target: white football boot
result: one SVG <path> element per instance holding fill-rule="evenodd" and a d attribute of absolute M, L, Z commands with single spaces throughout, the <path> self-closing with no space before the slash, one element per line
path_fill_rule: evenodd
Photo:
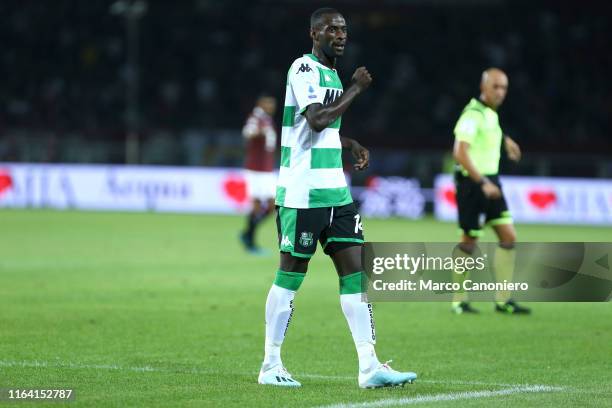
<path fill-rule="evenodd" d="M 301 387 L 301 383 L 300 383 L 293 379 L 290 373 L 281 365 L 277 365 L 264 371 L 262 367 L 258 377 L 258 383 L 260 384 L 280 386 L 287 387 Z"/>
<path fill-rule="evenodd" d="M 399 372 L 393 369 L 387 364 L 391 362 L 389 361 L 371 370 L 370 372 L 364 374 L 360 372 L 358 377 L 359 387 L 362 388 L 374 388 L 398 386 L 402 386 L 407 383 L 413 383 L 417 376 L 414 372 Z"/>

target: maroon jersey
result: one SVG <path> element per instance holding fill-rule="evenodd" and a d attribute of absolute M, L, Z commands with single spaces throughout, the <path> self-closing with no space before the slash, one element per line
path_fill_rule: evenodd
<path fill-rule="evenodd" d="M 274 128 L 272 117 L 259 107 L 255 108 L 248 118 L 242 132 L 246 140 L 246 151 L 245 168 L 249 170 L 267 172 L 271 172 L 274 168 L 277 134 Z"/>

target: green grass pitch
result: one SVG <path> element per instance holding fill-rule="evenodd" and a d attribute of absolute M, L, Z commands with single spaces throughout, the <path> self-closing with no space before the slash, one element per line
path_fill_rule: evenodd
<path fill-rule="evenodd" d="M 381 360 L 393 359 L 393 367 L 417 372 L 420 380 L 401 389 L 362 390 L 357 387 L 357 361 L 349 330 L 340 309 L 337 278 L 330 261 L 318 250 L 295 303 L 296 310 L 282 351 L 285 365 L 304 386 L 300 389 L 281 389 L 256 385 L 256 377 L 263 354 L 264 302 L 277 267 L 274 223 L 269 219 L 259 233 L 260 240 L 273 254 L 268 257 L 251 257 L 244 253 L 237 240 L 243 217 L 0 210 L 0 388 L 75 388 L 76 400 L 68 403 L 10 403 L 0 401 L 0 406 L 136 407 L 269 406 L 302 407 L 334 405 L 370 407 L 412 405 L 439 407 L 539 406 L 612 406 L 612 304 L 531 303 L 532 317 L 494 315 L 491 304 L 477 304 L 483 313 L 476 316 L 452 316 L 446 303 L 376 303 L 377 351 Z M 371 241 L 453 241 L 457 238 L 455 225 L 428 220 L 364 220 L 365 237 Z M 611 241 L 610 228 L 520 225 L 516 227 L 521 241 Z"/>

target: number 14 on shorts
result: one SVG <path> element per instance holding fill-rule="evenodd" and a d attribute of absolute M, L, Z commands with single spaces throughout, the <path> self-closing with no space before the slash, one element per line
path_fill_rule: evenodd
<path fill-rule="evenodd" d="M 363 231 L 363 228 L 360 216 L 361 215 L 357 214 L 354 216 L 355 222 L 354 233 L 357 234 L 359 230 Z"/>

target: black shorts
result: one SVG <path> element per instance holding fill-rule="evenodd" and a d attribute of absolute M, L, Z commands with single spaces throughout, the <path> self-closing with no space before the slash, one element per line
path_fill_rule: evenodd
<path fill-rule="evenodd" d="M 336 207 L 328 207 L 305 209 L 300 209 L 277 206 L 277 226 L 279 246 L 280 251 L 290 253 L 295 257 L 310 258 L 315 254 L 317 241 L 319 241 L 326 254 L 330 255 L 339 249 L 349 246 L 364 245 L 362 221 L 353 202 L 347 205 Z"/>
<path fill-rule="evenodd" d="M 465 235 L 473 237 L 480 237 L 483 233 L 482 228 L 484 224 L 491 226 L 513 223 L 503 192 L 500 198 L 496 199 L 487 199 L 482 190 L 481 186 L 460 172 L 455 173 L 456 194 L 458 209 L 458 216 L 459 226 Z M 498 175 L 493 175 L 486 177 L 502 190 Z"/>

